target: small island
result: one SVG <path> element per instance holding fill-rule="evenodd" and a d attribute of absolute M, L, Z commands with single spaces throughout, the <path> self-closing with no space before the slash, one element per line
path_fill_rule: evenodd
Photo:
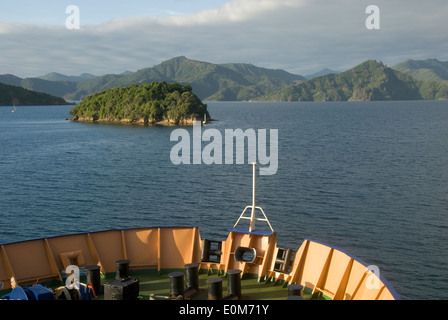
<path fill-rule="evenodd" d="M 192 87 L 189 85 L 184 85 L 176 83 L 168 83 L 163 81 L 139 85 L 134 84 L 130 86 L 110 89 L 99 93 L 92 94 L 80 103 L 70 110 L 70 115 L 73 116 L 73 121 L 114 122 L 148 124 L 179 125 L 191 124 L 197 120 L 210 119 L 207 109 L 207 105 L 202 103 L 198 97 L 192 93 Z"/>

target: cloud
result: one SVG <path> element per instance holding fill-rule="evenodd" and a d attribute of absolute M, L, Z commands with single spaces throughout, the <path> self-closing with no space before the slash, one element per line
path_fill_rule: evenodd
<path fill-rule="evenodd" d="M 270 12 L 275 12 L 276 10 L 288 8 L 297 8 L 301 6 L 302 1 L 298 0 L 294 1 L 290 0 L 235 0 L 224 4 L 224 5 L 219 8 L 210 10 L 203 10 L 187 16 L 182 16 L 172 17 L 163 21 L 166 23 L 171 24 L 173 23 L 180 26 L 201 25 L 219 24 L 237 22 L 248 21 Z"/>
<path fill-rule="evenodd" d="M 244 62 L 268 68 L 279 68 L 298 74 L 308 74 L 327 67 L 336 70 L 343 70 L 369 59 L 377 59 L 391 65 L 409 58 L 421 59 L 428 58 L 448 59 L 448 37 L 445 31 L 448 5 L 445 0 L 433 0 L 430 5 L 426 2 L 392 1 L 376 1 L 381 11 L 381 30 L 367 30 L 365 26 L 366 15 L 365 8 L 372 3 L 366 0 L 345 0 L 335 1 L 313 0 L 233 0 L 215 9 L 198 11 L 185 15 L 150 17 L 119 17 L 98 25 L 83 25 L 81 11 L 81 30 L 68 30 L 63 26 L 43 26 L 0 23 L 0 74 L 10 73 L 22 76 L 36 76 L 53 71 L 68 74 L 79 74 L 85 72 L 101 75 L 149 67 L 176 56 L 184 55 L 189 58 L 217 63 L 234 62 Z"/>

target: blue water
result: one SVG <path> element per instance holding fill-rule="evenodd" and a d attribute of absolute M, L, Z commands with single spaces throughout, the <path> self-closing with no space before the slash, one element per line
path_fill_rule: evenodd
<path fill-rule="evenodd" d="M 369 264 L 378 265 L 380 271 L 404 299 L 448 299 L 447 277 L 448 244 L 448 102 L 419 102 L 235 103 L 208 103 L 210 114 L 219 121 L 207 124 L 202 130 L 213 128 L 222 132 L 226 129 L 278 129 L 278 172 L 274 175 L 257 177 L 257 204 L 263 208 L 278 235 L 280 247 L 297 249 L 305 237 L 324 242 L 349 252 Z M 15 114 L 10 107 L 0 107 L 0 243 L 4 243 L 55 235 L 118 228 L 169 225 L 199 225 L 202 238 L 225 240 L 228 228 L 232 227 L 243 210 L 252 200 L 252 168 L 250 164 L 204 165 L 173 165 L 170 159 L 170 150 L 177 143 L 169 141 L 173 127 L 76 123 L 66 120 L 70 106 L 18 107 Z"/>

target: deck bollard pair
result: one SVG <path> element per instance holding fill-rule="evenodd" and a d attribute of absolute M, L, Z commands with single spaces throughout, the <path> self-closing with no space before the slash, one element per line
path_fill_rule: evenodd
<path fill-rule="evenodd" d="M 228 295 L 223 298 L 222 293 L 222 278 L 218 277 L 207 279 L 208 289 L 208 300 L 236 300 L 241 299 L 241 275 L 242 271 L 237 269 L 232 269 L 227 272 L 228 282 Z"/>
<path fill-rule="evenodd" d="M 194 263 L 185 265 L 186 271 L 186 288 L 184 284 L 184 272 L 172 272 L 168 275 L 170 279 L 170 295 L 171 299 L 188 299 L 199 291 L 199 285 L 198 274 L 199 264 Z M 223 298 L 222 291 L 222 278 L 218 277 L 215 277 L 207 279 L 208 289 L 208 300 L 234 300 L 241 299 L 241 275 L 242 271 L 237 269 L 227 271 L 228 283 L 228 295 Z"/>
<path fill-rule="evenodd" d="M 101 292 L 102 294 L 104 290 L 101 285 L 101 275 L 100 266 L 96 265 L 93 265 L 85 267 L 87 274 L 87 286 L 92 289 L 94 297 L 97 297 Z M 129 260 L 120 260 L 116 262 L 116 279 L 127 278 L 129 277 Z"/>
<path fill-rule="evenodd" d="M 199 287 L 198 274 L 199 264 L 195 263 L 185 265 L 186 271 L 186 289 L 184 286 L 184 272 L 173 272 L 169 274 L 170 282 L 170 297 L 175 298 L 181 297 L 182 299 L 186 298 L 188 299 L 199 291 Z"/>

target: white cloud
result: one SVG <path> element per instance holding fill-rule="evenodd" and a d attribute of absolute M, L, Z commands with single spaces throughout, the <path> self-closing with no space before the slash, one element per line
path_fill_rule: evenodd
<path fill-rule="evenodd" d="M 98 28 L 116 29 L 138 27 L 146 25 L 155 24 L 167 27 L 180 27 L 201 26 L 205 27 L 226 24 L 239 23 L 251 21 L 259 21 L 262 16 L 267 16 L 278 11 L 284 12 L 284 10 L 295 9 L 300 7 L 304 1 L 300 0 L 234 0 L 224 4 L 220 7 L 215 9 L 203 10 L 197 11 L 190 14 L 173 14 L 169 16 L 155 16 L 149 17 L 145 16 L 137 17 L 119 17 L 111 20 L 103 24 Z"/>
<path fill-rule="evenodd" d="M 176 56 L 184 55 L 189 58 L 217 63 L 232 62 L 245 62 L 268 68 L 279 68 L 303 75 L 327 67 L 337 70 L 343 70 L 369 59 L 381 60 L 390 65 L 397 63 L 409 58 L 437 58 L 448 61 L 448 37 L 444 27 L 448 10 L 448 3 L 444 0 L 433 0 L 430 5 L 426 2 L 411 2 L 400 0 L 376 3 L 381 10 L 381 30 L 369 30 L 365 29 L 366 7 L 372 2 L 365 0 L 343 0 L 337 1 L 305 0 L 233 0 L 216 9 L 197 11 L 187 15 L 155 17 L 118 17 L 100 25 L 83 25 L 81 11 L 81 30 L 68 30 L 63 26 L 44 26 L 0 23 L 0 74 L 11 73 L 20 76 L 35 76 L 53 71 L 68 74 L 92 73 L 96 74 L 119 73 L 126 70 L 136 70 L 149 67 Z"/>
<path fill-rule="evenodd" d="M 253 19 L 270 12 L 286 8 L 297 8 L 301 6 L 302 1 L 300 0 L 292 1 L 294 0 L 235 0 L 224 4 L 224 5 L 216 9 L 199 11 L 187 16 L 182 16 L 172 17 L 163 21 L 166 23 L 173 23 L 180 26 L 191 25 L 204 25 L 225 23 L 240 22 Z"/>

